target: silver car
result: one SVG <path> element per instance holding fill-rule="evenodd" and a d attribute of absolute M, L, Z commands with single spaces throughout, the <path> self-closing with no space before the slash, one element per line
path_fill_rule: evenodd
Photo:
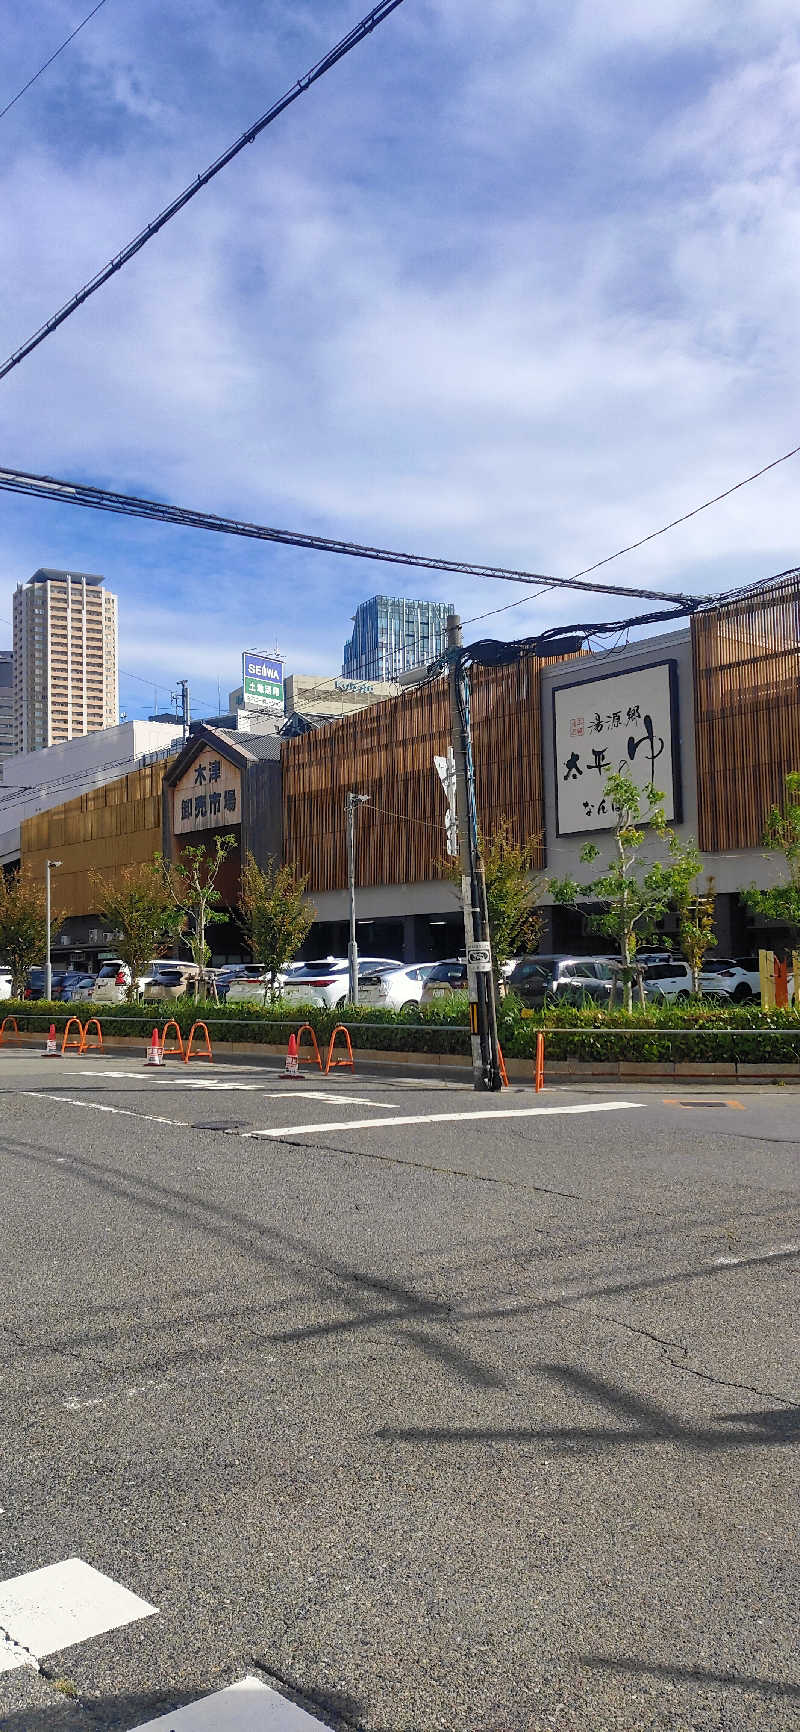
<path fill-rule="evenodd" d="M 359 1000 L 361 1004 L 371 1004 L 379 1007 L 408 1012 L 418 1007 L 426 980 L 435 967 L 433 962 L 405 966 L 397 965 L 359 974 Z"/>

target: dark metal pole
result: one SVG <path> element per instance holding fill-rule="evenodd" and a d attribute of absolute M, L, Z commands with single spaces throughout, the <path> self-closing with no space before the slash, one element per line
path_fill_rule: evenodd
<path fill-rule="evenodd" d="M 358 953 L 356 935 L 355 896 L 355 813 L 356 795 L 349 791 L 346 796 L 347 810 L 347 853 L 349 916 L 349 938 L 348 953 L 349 975 L 349 1000 L 355 1006 L 358 1002 Z"/>
<path fill-rule="evenodd" d="M 460 852 L 469 1002 L 470 1029 L 474 1087 L 480 1091 L 501 1087 L 497 1049 L 497 1037 L 491 955 L 482 862 L 470 793 L 469 740 L 465 699 L 465 672 L 456 653 L 463 646 L 459 616 L 449 615 L 447 625 L 448 637 L 451 722 L 456 769 L 457 818 Z"/>

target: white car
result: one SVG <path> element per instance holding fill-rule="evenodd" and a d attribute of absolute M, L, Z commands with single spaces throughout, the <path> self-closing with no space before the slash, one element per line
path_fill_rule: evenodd
<path fill-rule="evenodd" d="M 120 960 L 113 960 L 103 964 L 99 971 L 90 997 L 93 1003 L 120 1003 L 126 1001 L 131 981 L 131 972 L 128 966 Z"/>
<path fill-rule="evenodd" d="M 418 1007 L 425 982 L 435 965 L 431 963 L 371 969 L 359 975 L 359 1002 L 396 1010 L 411 1010 Z"/>
<path fill-rule="evenodd" d="M 270 995 L 270 978 L 267 970 L 258 965 L 251 965 L 246 968 L 230 982 L 225 998 L 225 1003 L 255 1003 L 261 1005 L 268 1004 Z M 285 976 L 279 973 L 276 978 L 276 995 L 282 995 L 282 987 Z"/>
<path fill-rule="evenodd" d="M 11 998 L 12 992 L 12 977 L 11 970 L 3 966 L 0 966 L 0 1000 L 6 1000 Z"/>
<path fill-rule="evenodd" d="M 684 1002 L 692 996 L 692 979 L 690 967 L 685 960 L 676 958 L 665 958 L 660 961 L 644 964 L 644 990 L 647 999 L 667 999 L 677 1002 Z"/>
<path fill-rule="evenodd" d="M 348 961 L 340 958 L 306 963 L 301 971 L 295 972 L 287 978 L 282 988 L 282 999 L 300 1005 L 304 1004 L 327 1009 L 343 1009 L 348 1001 L 349 990 Z M 359 983 L 366 973 L 374 975 L 377 969 L 393 969 L 400 966 L 396 959 L 359 957 Z"/>
<path fill-rule="evenodd" d="M 698 978 L 701 992 L 723 998 L 728 998 L 737 1003 L 746 1003 L 760 1000 L 761 984 L 757 958 L 730 959 L 713 956 L 707 958 Z M 789 991 L 790 1001 L 792 996 L 792 984 L 790 976 Z"/>

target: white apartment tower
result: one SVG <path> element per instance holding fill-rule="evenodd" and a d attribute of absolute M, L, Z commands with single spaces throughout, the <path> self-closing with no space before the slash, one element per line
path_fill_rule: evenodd
<path fill-rule="evenodd" d="M 24 584 L 18 584 L 13 597 L 14 743 L 15 752 L 38 750 L 118 723 L 118 646 L 117 597 L 105 590 L 103 576 L 41 568 Z"/>

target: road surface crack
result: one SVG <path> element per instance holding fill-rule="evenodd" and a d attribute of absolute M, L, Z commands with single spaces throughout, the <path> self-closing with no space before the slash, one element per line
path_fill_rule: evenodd
<path fill-rule="evenodd" d="M 718 1386 L 755 1394 L 774 1401 L 790 1410 L 798 1405 L 797 1400 L 757 1386 L 721 1377 L 688 1363 L 688 1348 L 686 1342 L 660 1336 L 640 1326 L 636 1326 L 622 1319 L 591 1310 L 590 1315 L 601 1321 L 649 1340 L 665 1349 L 677 1348 L 683 1357 L 679 1360 L 666 1351 L 662 1354 L 669 1365 L 683 1373 Z"/>

